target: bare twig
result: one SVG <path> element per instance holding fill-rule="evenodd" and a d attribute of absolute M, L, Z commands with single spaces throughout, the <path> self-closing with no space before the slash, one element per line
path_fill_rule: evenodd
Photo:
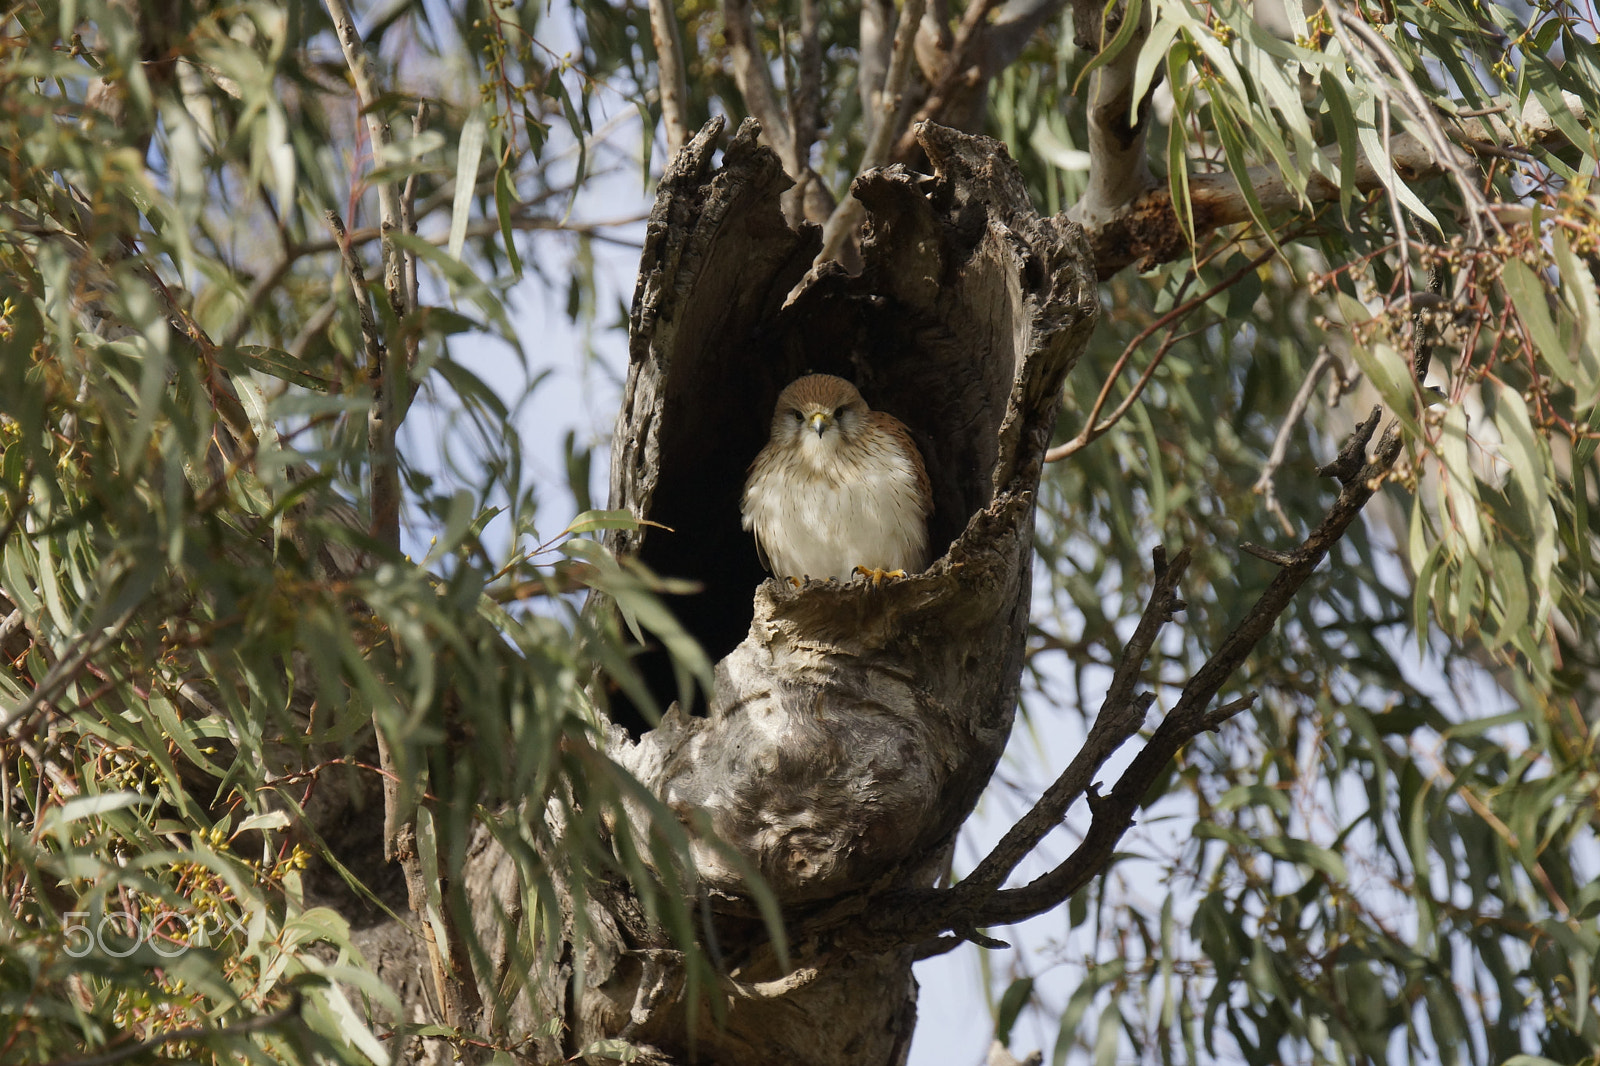
<path fill-rule="evenodd" d="M 624 247 L 638 248 L 641 242 L 610 236 L 604 230 L 638 224 L 649 217 L 647 212 L 588 222 L 565 220 L 553 216 L 513 214 L 510 227 L 519 231 L 547 231 L 571 233 Z M 342 250 L 344 245 L 336 239 L 307 241 L 293 247 L 288 254 L 295 259 Z M 382 237 L 382 231 L 374 226 L 348 231 L 348 245 L 356 248 Z M 477 219 L 468 225 L 467 236 L 491 236 L 501 232 L 499 219 Z M 429 243 L 442 246 L 448 242 L 448 231 L 441 231 L 419 238 Z"/>
<path fill-rule="evenodd" d="M 906 0 L 897 24 L 890 63 L 884 87 L 877 101 L 877 124 L 865 149 L 857 171 L 858 175 L 883 164 L 903 113 L 902 94 L 914 65 L 914 41 L 927 0 Z M 864 216 L 865 207 L 852 195 L 847 195 L 834 210 L 824 227 L 823 246 L 815 261 L 817 266 L 839 258 L 846 244 L 852 239 Z"/>
<path fill-rule="evenodd" d="M 1276 517 L 1286 535 L 1293 536 L 1295 531 L 1281 507 L 1275 493 L 1274 476 L 1286 458 L 1291 431 L 1304 415 L 1317 386 L 1325 372 L 1331 369 L 1342 384 L 1345 380 L 1344 370 L 1338 358 L 1327 348 L 1323 347 L 1294 397 L 1275 438 L 1273 448 L 1253 488 L 1254 492 L 1262 496 L 1268 511 Z"/>
<path fill-rule="evenodd" d="M 649 12 L 652 36 L 658 60 L 657 70 L 663 122 L 669 156 L 676 153 L 688 140 L 686 70 L 680 30 L 673 6 L 666 0 L 649 0 Z"/>
<path fill-rule="evenodd" d="M 1142 343 L 1159 330 L 1174 325 L 1216 295 L 1233 285 L 1277 254 L 1277 248 L 1269 248 L 1205 292 L 1194 297 L 1159 317 L 1130 340 L 1112 368 L 1085 421 L 1083 429 L 1073 438 L 1049 449 L 1043 458 L 1047 462 L 1059 461 L 1074 454 L 1112 428 L 1126 413 L 1136 401 L 1171 347 L 1182 337 L 1174 332 L 1168 334 L 1128 395 L 1104 421 L 1097 421 L 1115 384 L 1132 355 Z"/>

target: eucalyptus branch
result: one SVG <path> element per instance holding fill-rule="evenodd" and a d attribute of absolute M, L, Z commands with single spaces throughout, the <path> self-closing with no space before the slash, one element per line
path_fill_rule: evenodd
<path fill-rule="evenodd" d="M 35 713 L 48 705 L 58 692 L 73 681 L 86 667 L 90 659 L 116 640 L 131 621 L 138 609 L 138 603 L 107 624 L 91 623 L 70 642 L 59 658 L 25 700 L 0 716 L 0 738 L 15 738 L 22 734 Z"/>
<path fill-rule="evenodd" d="M 915 83 L 907 88 L 908 110 L 912 111 L 888 158 L 892 162 L 911 163 L 919 150 L 915 134 L 917 123 L 928 121 L 976 132 L 980 129 L 989 81 L 1013 65 L 1039 29 L 1058 16 L 1066 0 L 1007 0 L 1003 3 L 977 1 L 968 7 L 955 33 L 950 32 L 947 0 L 931 0 L 916 39 L 917 60 L 927 84 Z M 865 55 L 867 17 L 863 11 L 863 50 Z M 864 61 L 863 76 L 869 71 Z"/>
<path fill-rule="evenodd" d="M 790 95 L 791 122 L 794 133 L 797 188 L 785 195 L 786 215 L 825 223 L 836 206 L 811 165 L 811 151 L 822 124 L 822 49 L 820 39 L 820 16 L 818 0 L 800 0 L 800 47 L 796 65 L 796 84 Z"/>
<path fill-rule="evenodd" d="M 688 140 L 686 68 L 680 31 L 673 5 L 666 0 L 648 0 L 652 38 L 657 55 L 657 70 L 663 122 L 669 156 L 676 153 Z"/>
<path fill-rule="evenodd" d="M 1244 186 L 1248 186 L 1264 212 L 1291 211 L 1340 199 L 1340 184 L 1321 173 L 1311 173 L 1303 190 L 1291 186 L 1277 166 L 1265 165 L 1246 169 L 1243 183 L 1232 173 L 1190 174 L 1187 180 L 1196 241 L 1220 227 L 1253 220 Z M 1159 185 L 1133 200 L 1113 215 L 1085 227 L 1098 275 L 1103 279 L 1138 261 L 1145 269 L 1188 255 L 1191 248 L 1172 206 L 1170 188 Z M 1518 137 L 1549 147 L 1566 143 L 1567 137 L 1543 107 L 1531 98 L 1521 111 L 1515 130 L 1492 113 L 1470 119 L 1465 128 L 1474 142 L 1493 142 L 1498 147 Z M 1413 184 L 1446 173 L 1422 139 L 1406 131 L 1390 135 L 1388 149 L 1391 165 L 1401 179 Z M 1378 167 L 1359 146 L 1350 177 L 1355 190 L 1364 193 L 1388 189 Z M 1325 170 L 1337 174 L 1343 149 L 1334 143 L 1318 149 L 1327 159 Z M 1579 98 L 1564 92 L 1563 102 L 1574 119 L 1587 123 Z"/>
<path fill-rule="evenodd" d="M 892 53 L 894 0 L 864 0 L 859 18 L 859 68 L 857 76 L 857 88 L 865 135 L 870 141 L 881 113 L 877 106 L 880 91 L 886 80 Z"/>
<path fill-rule="evenodd" d="M 1141 100 L 1132 99 L 1137 62 L 1150 25 L 1149 4 L 1138 4 L 1138 24 L 1131 37 L 1121 42 L 1120 51 L 1091 75 L 1088 122 L 1089 177 L 1083 195 L 1068 215 L 1087 227 L 1114 216 L 1135 198 L 1156 184 L 1148 168 L 1145 146 L 1150 114 L 1150 102 L 1157 84 L 1154 79 Z M 1119 34 L 1117 24 L 1129 16 L 1128 4 L 1120 5 L 1114 21 L 1100 18 L 1100 5 L 1094 0 L 1074 0 L 1074 17 L 1080 45 L 1086 40 L 1102 54 Z"/>
<path fill-rule="evenodd" d="M 732 55 L 735 81 L 750 114 L 760 123 L 763 136 L 777 153 L 787 173 L 794 177 L 800 173 L 795 151 L 794 138 L 779 102 L 769 68 L 761 51 L 752 20 L 750 0 L 723 0 L 724 23 L 729 48 Z"/>
<path fill-rule="evenodd" d="M 939 121 L 961 87 L 974 87 L 983 81 L 982 73 L 974 69 L 976 58 L 981 48 L 984 26 L 990 13 L 998 6 L 997 0 L 974 0 L 964 13 L 940 77 L 894 144 L 891 157 L 896 160 L 907 160 L 916 150 L 915 130 L 918 123 L 925 121 Z"/>
<path fill-rule="evenodd" d="M 398 474 L 392 455 L 392 424 L 385 409 L 389 396 L 386 371 L 388 352 L 378 326 L 376 313 L 361 262 L 350 241 L 348 232 L 336 210 L 329 209 L 325 216 L 342 251 L 345 270 L 357 308 L 363 347 L 365 376 L 374 393 L 368 419 L 370 461 L 372 465 L 370 532 L 374 539 L 398 551 L 399 542 L 398 517 L 399 513 Z"/>
<path fill-rule="evenodd" d="M 1437 167 L 1450 173 L 1469 209 L 1467 221 L 1473 232 L 1474 243 L 1481 244 L 1484 238 L 1483 221 L 1486 216 L 1497 231 L 1501 229 L 1474 177 L 1468 173 L 1465 156 L 1443 129 L 1433 105 L 1420 90 L 1403 63 L 1383 36 L 1360 19 L 1347 22 L 1337 0 L 1330 0 L 1324 7 L 1335 36 L 1354 65 L 1365 74 L 1369 84 L 1375 87 L 1385 107 L 1398 106 L 1421 134 L 1420 139 Z M 1370 56 L 1369 51 L 1379 57 L 1400 86 L 1400 93 L 1394 93 Z M 1385 122 L 1382 131 L 1388 145 L 1390 135 L 1389 124 Z M 1398 225 L 1398 232 L 1404 240 L 1404 225 Z M 1387 171 L 1379 175 L 1387 179 Z"/>
<path fill-rule="evenodd" d="M 902 96 L 914 66 L 914 42 L 927 0 L 906 0 L 898 21 L 892 48 L 892 54 L 883 89 L 878 98 L 876 122 L 857 171 L 858 175 L 880 166 L 886 161 L 892 139 L 902 119 L 904 109 Z M 823 236 L 823 245 L 815 260 L 817 266 L 838 258 L 859 227 L 866 209 L 851 193 L 845 196 L 827 220 Z"/>
<path fill-rule="evenodd" d="M 818 0 L 800 0 L 800 47 L 796 65 L 797 83 L 795 91 L 791 93 L 791 119 L 794 132 L 797 165 L 803 170 L 809 171 L 809 158 L 821 124 L 822 74 L 822 49 L 820 39 L 820 17 Z"/>
<path fill-rule="evenodd" d="M 1118 665 L 1094 723 L 1074 759 L 1023 818 L 1014 824 L 984 860 L 953 889 L 953 900 L 970 905 L 981 905 L 1025 856 L 1055 827 L 1078 797 L 1086 793 L 1104 762 L 1141 728 L 1155 693 L 1134 694 L 1134 688 L 1163 626 L 1185 607 L 1176 590 L 1191 560 L 1190 552 L 1185 548 L 1169 565 L 1164 548 L 1157 547 L 1153 553 L 1154 584 L 1146 607 L 1119 660 Z"/>
<path fill-rule="evenodd" d="M 1294 551 L 1279 552 L 1244 543 L 1240 548 L 1281 567 L 1273 581 L 1219 648 L 1191 678 L 1173 708 L 1126 769 L 1109 796 L 1090 804 L 1094 812 L 1090 828 L 1074 852 L 1053 870 L 1025 886 L 996 893 L 976 914 L 964 911 L 951 916 L 942 928 L 952 928 L 964 922 L 987 925 L 1018 921 L 1056 906 L 1104 868 L 1151 788 L 1183 745 L 1201 732 L 1217 730 L 1228 718 L 1254 703 L 1254 692 L 1209 711 L 1212 700 L 1271 630 L 1300 589 L 1381 486 L 1403 447 L 1398 420 L 1388 426 L 1369 460 L 1366 452 L 1383 410 L 1376 406 L 1350 437 L 1336 458 L 1318 471 L 1320 475 L 1338 478 L 1342 490 L 1319 524 Z M 1419 382 L 1427 372 L 1432 338 L 1423 319 L 1413 335 L 1413 373 Z M 1442 273 L 1430 280 L 1435 289 L 1442 287 Z"/>
<path fill-rule="evenodd" d="M 1179 750 L 1199 733 L 1218 728 L 1226 718 L 1251 705 L 1254 693 L 1211 711 L 1212 700 L 1266 635 L 1333 545 L 1338 541 L 1378 489 L 1402 446 L 1396 426 L 1386 432 L 1372 461 L 1360 462 L 1382 412 L 1377 407 L 1358 428 L 1336 462 L 1326 469 L 1342 480 L 1343 489 L 1323 520 L 1298 548 L 1273 560 L 1282 566 L 1272 583 L 1185 687 L 1178 700 L 1107 796 L 1092 804 L 1093 820 L 1080 845 L 1058 866 L 1023 887 L 999 891 L 970 920 L 982 926 L 1020 921 L 1058 905 L 1103 870 L 1153 785 Z"/>
<path fill-rule="evenodd" d="M 1383 409 L 1375 407 L 1332 461 L 1318 472 L 1339 479 L 1342 489 L 1318 526 L 1292 551 L 1270 551 L 1246 544 L 1242 549 L 1279 565 L 1281 570 L 1238 625 L 1186 684 L 1175 704 L 1106 796 L 1089 793 L 1092 823 L 1076 849 L 1052 870 L 1020 888 L 989 890 L 1029 850 L 1021 844 L 1032 836 L 1040 840 L 1078 793 L 1087 792 L 1092 775 L 1070 766 L 1050 791 L 980 866 L 980 874 L 950 889 L 917 889 L 899 893 L 865 920 L 841 907 L 816 916 L 817 927 L 855 926 L 837 935 L 852 944 L 872 947 L 921 941 L 920 958 L 949 949 L 967 937 L 967 930 L 1024 920 L 1059 905 L 1105 868 L 1152 787 L 1181 748 L 1201 732 L 1213 731 L 1257 699 L 1253 692 L 1212 709 L 1214 698 L 1269 632 L 1326 555 L 1343 536 L 1384 481 L 1402 447 L 1398 421 L 1388 427 L 1369 460 L 1365 456 Z M 1159 626 L 1161 581 L 1167 576 L 1157 557 L 1157 589 L 1129 647 L 1136 648 L 1155 638 L 1145 630 Z M 1415 365 L 1419 374 L 1427 368 L 1428 337 L 1418 335 Z M 1128 692 L 1128 656 L 1124 654 L 1113 689 Z M 1112 722 L 1095 744 L 1106 744 L 1128 724 Z M 793 934 L 798 938 L 814 932 L 804 926 Z"/>
<path fill-rule="evenodd" d="M 426 780 L 420 768 L 404 779 L 376 709 L 373 724 L 384 785 L 384 857 L 401 865 L 407 887 L 409 905 L 417 917 L 427 947 L 435 990 L 447 1024 L 474 1029 L 482 1008 L 466 945 L 447 907 L 439 909 L 446 942 L 440 945 L 434 931 L 428 881 L 417 848 L 416 814 L 419 797 L 425 792 Z M 394 443 L 392 376 L 387 372 L 388 354 L 378 329 L 372 301 L 360 260 L 349 243 L 349 236 L 337 212 L 329 210 L 326 217 L 344 252 L 344 264 L 358 308 L 366 360 L 366 376 L 374 392 L 367 423 L 372 479 L 371 536 L 398 552 L 400 489 Z"/>
<path fill-rule="evenodd" d="M 29 496 L 27 488 L 31 481 L 35 470 L 35 460 L 30 456 L 23 463 L 21 473 L 15 486 L 8 480 L 3 484 L 4 492 L 7 499 L 8 509 L 6 520 L 0 526 L 0 550 L 3 550 L 6 544 L 28 510 Z M 0 641 L 8 631 L 4 625 L 0 625 Z"/>
<path fill-rule="evenodd" d="M 389 124 L 376 105 L 381 95 L 371 63 L 353 18 L 344 0 L 325 0 L 353 81 L 359 104 L 366 120 L 374 159 L 378 159 L 394 141 Z M 383 253 L 384 284 L 397 318 L 403 319 L 411 309 L 405 303 L 403 278 L 405 271 L 399 249 L 386 236 L 401 224 L 401 193 L 391 181 L 377 184 L 381 216 L 381 227 L 385 234 Z"/>

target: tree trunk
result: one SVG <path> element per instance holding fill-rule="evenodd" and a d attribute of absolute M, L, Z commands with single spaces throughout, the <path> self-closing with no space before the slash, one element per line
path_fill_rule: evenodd
<path fill-rule="evenodd" d="M 569 949 L 562 967 L 538 975 L 530 1019 L 562 1017 L 569 1031 L 545 1042 L 542 1053 L 572 1055 L 605 1038 L 625 1038 L 661 1061 L 823 1064 L 904 1062 L 915 1018 L 914 943 L 845 955 L 804 934 L 807 915 L 871 908 L 878 893 L 932 884 L 946 867 L 955 835 L 990 777 L 1012 725 L 1028 622 L 1035 492 L 1064 377 L 1086 344 L 1098 310 L 1093 268 L 1077 225 L 1034 215 L 1015 166 L 999 143 L 928 125 L 918 133 L 935 174 L 931 178 L 895 167 L 863 176 L 853 190 L 870 211 L 859 276 L 830 265 L 807 272 L 819 242 L 816 228 L 789 229 L 779 207 L 789 179 L 747 120 L 714 170 L 715 119 L 671 163 L 650 222 L 632 316 L 629 374 L 613 450 L 611 504 L 660 525 L 615 534 L 611 546 L 670 576 L 697 579 L 706 590 L 675 605 L 684 624 L 719 661 L 705 713 L 675 703 L 657 726 L 633 740 L 616 727 L 609 751 L 690 826 L 710 826 L 738 855 L 704 842 L 696 846 L 705 936 L 722 968 L 719 982 L 689 1003 L 687 971 L 662 932 L 645 920 L 624 889 L 589 901 L 581 982 Z M 882 585 L 764 581 L 738 511 L 745 469 L 764 442 L 773 402 L 785 383 L 810 370 L 852 378 L 872 406 L 903 419 L 924 454 L 935 494 L 929 541 L 939 556 L 926 572 Z M 739 868 L 757 869 L 777 898 L 795 942 L 785 971 L 758 916 Z M 470 881 L 509 907 L 514 894 L 505 855 L 487 844 Z"/>

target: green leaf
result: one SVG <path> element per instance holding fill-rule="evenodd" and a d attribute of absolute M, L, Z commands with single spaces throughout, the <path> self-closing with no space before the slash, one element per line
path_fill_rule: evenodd
<path fill-rule="evenodd" d="M 516 248 L 514 239 L 513 208 L 517 200 L 509 167 L 503 167 L 496 171 L 495 184 L 495 201 L 503 244 L 515 278 L 521 278 L 523 271 L 521 260 Z"/>
<path fill-rule="evenodd" d="M 595 1041 L 586 1046 L 578 1055 L 579 1059 L 597 1058 L 622 1062 L 634 1062 L 639 1058 L 640 1052 L 636 1046 L 624 1040 L 612 1038 Z"/>
<path fill-rule="evenodd" d="M 1357 342 L 1351 344 L 1351 351 L 1359 368 L 1378 391 L 1388 409 L 1411 424 L 1415 407 L 1415 391 L 1409 362 L 1388 342 L 1379 340 L 1370 346 Z M 1349 306 L 1355 302 L 1341 295 L 1340 305 L 1347 308 L 1347 322 Z"/>
<path fill-rule="evenodd" d="M 1023 1008 L 1027 1005 L 1032 995 L 1035 980 L 1031 977 L 1021 977 L 1012 981 L 1003 994 L 996 1011 L 994 1041 L 1003 1046 L 1009 1046 L 1012 1029 Z"/>
<path fill-rule="evenodd" d="M 1109 43 L 1104 43 L 1100 49 L 1081 70 L 1072 90 L 1073 95 L 1078 95 L 1084 82 L 1092 72 L 1110 62 L 1123 52 L 1137 33 L 1141 22 L 1143 0 L 1127 0 L 1124 7 L 1122 0 L 1107 0 L 1101 14 L 1103 35 L 1104 20 L 1117 15 L 1121 7 L 1121 20 L 1116 33 Z M 1136 95 L 1131 98 L 1135 108 L 1140 97 Z"/>
<path fill-rule="evenodd" d="M 331 391 L 333 383 L 326 378 L 310 371 L 302 360 L 293 357 L 280 349 L 257 345 L 242 345 L 233 350 L 237 358 L 244 367 L 293 384 L 323 392 Z"/>
<path fill-rule="evenodd" d="M 563 530 L 562 535 L 579 535 L 599 530 L 612 529 L 637 530 L 642 524 L 626 509 L 596 510 L 586 511 L 576 516 Z"/>
<path fill-rule="evenodd" d="M 1563 380 L 1571 380 L 1576 369 L 1550 317 L 1545 287 L 1528 267 L 1519 259 L 1508 259 L 1502 264 L 1501 282 L 1517 311 L 1518 317 L 1527 329 L 1538 352 Z"/>
<path fill-rule="evenodd" d="M 461 260 L 473 201 L 476 189 L 477 174 L 487 131 L 487 120 L 482 108 L 475 108 L 469 115 L 463 126 L 457 150 L 457 163 L 447 253 L 452 259 Z"/>
<path fill-rule="evenodd" d="M 155 801 L 150 797 L 127 791 L 116 791 L 75 797 L 65 801 L 58 807 L 52 809 L 54 821 L 59 824 L 70 824 L 85 818 L 115 811 L 138 805 L 146 805 Z"/>
<path fill-rule="evenodd" d="M 1339 155 L 1338 170 L 1341 215 L 1348 221 L 1357 196 L 1355 177 L 1359 163 L 1359 139 L 1354 111 L 1341 81 L 1330 68 L 1321 73 L 1321 84 L 1329 113 L 1334 125 Z"/>

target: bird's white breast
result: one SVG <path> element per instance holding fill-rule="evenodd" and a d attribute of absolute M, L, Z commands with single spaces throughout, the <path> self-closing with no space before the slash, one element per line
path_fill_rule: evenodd
<path fill-rule="evenodd" d="M 755 533 L 775 573 L 784 577 L 849 580 L 855 568 L 919 572 L 926 564 L 926 524 L 915 474 L 907 462 L 896 462 L 885 447 L 873 447 L 855 462 L 834 454 L 830 477 L 802 458 L 765 464 L 753 472 L 744 497 L 744 527 Z"/>

